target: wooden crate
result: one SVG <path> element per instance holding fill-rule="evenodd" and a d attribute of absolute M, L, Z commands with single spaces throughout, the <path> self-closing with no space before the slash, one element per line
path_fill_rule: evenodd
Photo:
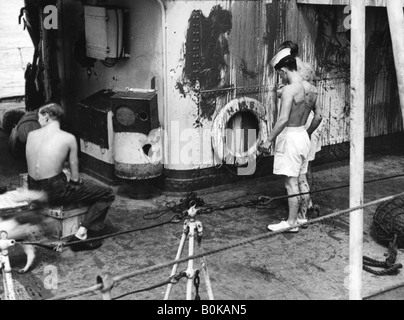
<path fill-rule="evenodd" d="M 51 235 L 55 238 L 60 240 L 64 240 L 69 238 L 76 233 L 80 225 L 84 218 L 84 214 L 88 213 L 89 206 L 85 206 L 79 203 L 62 206 L 44 208 L 41 212 L 51 220 L 50 223 L 52 230 Z M 23 188 L 28 188 L 27 173 L 22 173 L 24 174 L 20 174 L 20 186 Z M 69 177 L 69 172 L 65 170 L 65 174 Z"/>
<path fill-rule="evenodd" d="M 76 233 L 80 225 L 84 218 L 84 216 L 88 211 L 89 207 L 85 206 L 75 205 L 76 206 L 62 207 L 64 206 L 56 207 L 52 207 L 42 210 L 42 213 L 49 218 L 52 222 L 52 237 L 56 238 L 60 240 L 65 240 L 69 238 Z"/>

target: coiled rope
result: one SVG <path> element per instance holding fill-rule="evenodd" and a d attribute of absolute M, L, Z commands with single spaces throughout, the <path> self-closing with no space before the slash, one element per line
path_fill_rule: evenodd
<path fill-rule="evenodd" d="M 365 256 L 363 258 L 363 269 L 368 272 L 378 276 L 392 275 L 396 275 L 399 269 L 403 268 L 402 264 L 395 264 L 397 255 L 397 234 L 395 234 L 393 240 L 389 245 L 388 252 L 388 256 L 384 262 L 378 261 Z M 385 268 L 385 270 L 375 270 L 369 267 Z"/>
<path fill-rule="evenodd" d="M 122 275 L 119 275 L 112 278 L 113 284 L 143 274 L 169 267 L 178 264 L 204 257 L 215 254 L 262 240 L 273 237 L 295 228 L 293 225 L 292 227 L 281 230 L 252 237 L 224 246 L 205 252 L 186 257 L 149 267 Z M 308 221 L 299 225 L 302 226 L 311 225 L 317 223 L 349 213 L 388 201 L 392 200 L 399 197 L 404 196 L 404 192 L 399 194 L 394 195 L 379 199 L 356 207 L 350 208 L 317 218 Z M 45 300 L 61 300 L 93 292 L 102 289 L 103 287 L 102 283 L 81 290 L 51 298 Z"/>

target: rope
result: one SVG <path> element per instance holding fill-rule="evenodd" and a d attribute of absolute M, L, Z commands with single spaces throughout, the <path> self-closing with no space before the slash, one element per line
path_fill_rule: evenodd
<path fill-rule="evenodd" d="M 404 287 L 404 283 L 402 283 L 397 285 L 391 286 L 375 293 L 373 293 L 365 297 L 363 297 L 363 300 L 369 300 L 377 296 L 382 295 L 389 292 L 400 289 Z"/>
<path fill-rule="evenodd" d="M 18 47 L 21 63 L 21 67 L 24 72 L 26 69 L 25 65 L 24 67 L 24 62 L 22 54 L 21 49 L 22 48 Z"/>
<path fill-rule="evenodd" d="M 146 291 L 150 291 L 150 290 L 164 286 L 171 283 L 171 284 L 175 284 L 179 282 L 179 280 L 185 277 L 187 277 L 187 275 L 185 271 L 183 271 L 176 275 L 172 276 L 168 279 L 158 284 L 145 288 L 129 292 L 121 295 L 111 299 L 113 300 L 117 300 L 132 294 L 138 293 Z"/>
<path fill-rule="evenodd" d="M 107 235 L 84 240 L 77 241 L 65 243 L 60 242 L 58 243 L 50 244 L 50 245 L 38 242 L 19 242 L 20 244 L 29 245 L 34 245 L 46 248 L 52 250 L 60 252 L 61 251 L 63 247 L 67 247 L 80 243 L 84 243 L 91 242 L 117 236 L 134 232 L 147 230 L 149 229 L 158 227 L 164 225 L 168 223 L 175 223 L 177 222 L 172 222 L 177 216 L 177 214 L 170 219 L 164 222 L 145 227 L 127 230 Z"/>
<path fill-rule="evenodd" d="M 363 266 L 363 270 L 364 270 L 375 275 L 380 276 L 393 275 L 397 275 L 398 270 L 402 268 L 402 264 L 398 264 L 384 270 L 378 271 L 372 269 L 365 265 Z"/>
<path fill-rule="evenodd" d="M 27 242 L 16 240 L 16 242 L 22 245 L 33 245 L 37 246 L 54 251 L 58 251 L 57 248 L 60 247 L 59 244 L 47 244 L 39 242 Z"/>
<path fill-rule="evenodd" d="M 201 280 L 199 276 L 199 270 L 196 270 L 195 273 L 194 281 L 195 291 L 195 300 L 201 300 L 201 296 L 199 294 L 199 286 L 201 282 Z"/>
<path fill-rule="evenodd" d="M 345 184 L 347 185 L 344 185 L 333 187 L 322 189 L 311 191 L 309 192 L 292 195 L 281 196 L 277 197 L 269 198 L 267 199 L 271 199 L 271 201 L 277 200 L 286 199 L 298 196 L 306 195 L 311 194 L 315 194 L 317 193 L 331 191 L 344 188 L 350 187 L 350 184 Z M 383 181 L 401 177 L 404 177 L 404 174 L 394 176 L 381 178 L 365 181 L 364 184 L 365 184 Z"/>
<path fill-rule="evenodd" d="M 17 50 L 24 49 L 35 49 L 32 47 L 0 47 L 0 51 L 11 51 L 17 49 Z"/>
<path fill-rule="evenodd" d="M 370 258 L 366 256 L 363 257 L 363 269 L 368 272 L 378 276 L 391 275 L 396 275 L 399 269 L 403 268 L 402 264 L 395 264 L 397 255 L 397 234 L 395 234 L 392 241 L 390 242 L 388 250 L 388 256 L 384 262 L 379 261 Z M 383 268 L 387 270 L 382 270 L 378 271 L 370 268 L 371 267 Z"/>
<path fill-rule="evenodd" d="M 167 221 L 146 227 L 131 229 L 99 237 L 79 241 L 82 243 L 91 242 L 110 238 L 124 234 L 151 229 L 170 223 L 178 223 L 187 215 L 186 211 L 193 205 L 200 206 L 204 206 L 206 202 L 201 198 L 197 197 L 196 193 L 190 192 L 185 199 L 180 199 L 179 205 L 172 201 L 166 203 L 167 210 L 159 211 L 145 214 L 143 218 L 147 220 L 156 219 L 170 211 L 177 214 L 168 219 Z M 220 211 L 242 207 L 253 207 L 257 208 L 258 205 L 267 206 L 274 201 L 286 199 L 294 197 L 299 197 L 304 195 L 312 194 L 350 187 L 349 183 L 348 185 L 337 186 L 298 194 L 277 196 L 273 197 L 262 196 L 257 199 L 249 200 L 242 203 L 238 203 L 219 206 L 211 206 L 203 209 L 199 209 L 198 213 L 202 215 L 211 213 L 220 210 Z M 39 246 L 51 250 L 61 252 L 62 248 L 71 246 L 78 243 L 78 242 L 60 243 L 62 242 L 49 245 L 38 242 L 21 242 L 21 244 Z M 366 184 L 403 177 L 404 177 L 404 173 L 399 175 L 375 179 L 364 182 Z M 260 194 L 258 193 L 253 193 L 248 195 L 230 199 L 233 200 L 245 197 Z M 148 217 L 154 214 L 153 218 Z M 228 200 L 219 203 L 227 202 Z"/>
<path fill-rule="evenodd" d="M 272 202 L 277 200 L 281 200 L 310 194 L 311 195 L 318 193 L 330 191 L 349 187 L 351 185 L 345 185 L 310 191 L 310 192 L 296 194 L 290 195 L 285 195 L 273 197 L 262 196 L 257 199 L 250 200 L 245 202 L 218 206 L 209 206 L 203 209 L 199 209 L 198 212 L 200 214 L 206 214 L 211 213 L 218 210 L 224 210 L 236 208 L 244 206 L 247 207 L 253 207 L 257 208 L 258 203 L 259 205 L 266 206 Z M 170 210 L 164 210 L 152 213 L 148 213 L 143 216 L 144 219 L 155 219 L 160 217 L 164 214 L 170 211 Z M 394 176 L 386 177 L 365 181 L 364 184 L 372 183 L 387 180 L 404 177 L 404 174 Z M 191 192 L 187 197 L 187 199 L 191 197 L 197 199 L 197 206 L 203 206 L 205 202 L 203 199 L 196 197 L 195 193 Z M 247 197 L 260 194 L 261 193 L 252 193 L 250 194 L 241 196 L 218 202 L 222 203 Z M 174 201 L 166 202 L 166 206 L 169 208 L 181 208 L 181 204 L 177 206 Z M 172 212 L 180 213 L 189 208 L 190 207 L 186 207 L 179 210 L 171 210 Z M 155 214 L 159 214 L 152 218 L 149 218 L 149 215 Z M 185 201 L 182 198 L 180 201 L 181 202 Z"/>
<path fill-rule="evenodd" d="M 279 235 L 294 228 L 294 225 L 292 227 L 277 231 L 263 234 L 245 239 L 226 246 L 223 246 L 216 249 L 171 261 L 132 272 L 122 275 L 115 276 L 112 281 L 115 283 L 143 274 L 169 267 L 178 264 L 215 254 L 252 243 Z M 327 215 L 319 218 L 313 219 L 305 223 L 299 224 L 302 226 L 318 223 L 348 213 L 363 209 L 384 202 L 392 200 L 399 197 L 404 196 L 404 192 L 399 194 L 390 196 L 361 205 L 356 207 L 350 208 Z M 49 299 L 50 300 L 61 300 L 95 291 L 102 288 L 102 284 L 97 284 L 97 285 L 71 293 L 59 296 Z"/>
<path fill-rule="evenodd" d="M 72 246 L 79 243 L 85 243 L 102 240 L 108 238 L 110 238 L 121 235 L 150 229 L 162 226 L 169 223 L 176 223 L 180 222 L 182 218 L 186 215 L 186 210 L 188 210 L 191 206 L 195 205 L 199 206 L 204 205 L 203 199 L 197 197 L 195 193 L 190 192 L 186 199 L 181 199 L 179 205 L 172 205 L 172 202 L 167 203 L 166 206 L 170 208 L 170 211 L 177 213 L 169 219 L 163 222 L 149 226 L 122 231 L 111 234 L 106 235 L 89 239 L 71 242 L 63 243 L 62 242 L 51 244 L 46 244 L 39 242 L 20 242 L 21 244 L 28 245 L 34 245 L 42 247 L 48 249 L 60 252 L 63 247 L 67 247 Z M 146 214 L 145 216 L 150 215 Z M 164 211 L 167 212 L 168 210 Z"/>
<path fill-rule="evenodd" d="M 176 205 L 175 201 L 171 201 L 165 202 L 165 206 L 169 209 L 167 210 L 159 211 L 150 213 L 146 213 L 142 218 L 146 220 L 155 219 L 161 216 L 165 213 L 170 211 L 178 214 L 182 213 L 187 210 L 192 206 L 194 205 L 199 207 L 205 205 L 204 199 L 197 197 L 196 193 L 192 192 L 190 192 L 185 199 L 180 199 L 180 203 Z M 153 215 L 152 219 L 148 216 Z M 157 213 L 158 215 L 155 214 Z"/>
<path fill-rule="evenodd" d="M 195 300 L 201 300 L 201 298 L 199 294 L 200 278 L 199 273 L 201 272 L 198 270 L 196 270 L 193 283 L 195 288 Z"/>

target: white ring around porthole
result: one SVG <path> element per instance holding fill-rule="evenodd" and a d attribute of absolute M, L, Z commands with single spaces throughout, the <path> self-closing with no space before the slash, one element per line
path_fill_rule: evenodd
<path fill-rule="evenodd" d="M 265 106 L 258 100 L 248 97 L 241 97 L 231 101 L 227 104 L 218 110 L 216 112 L 213 119 L 211 134 L 212 146 L 215 153 L 222 162 L 229 153 L 233 156 L 239 158 L 245 158 L 254 157 L 257 153 L 257 148 L 261 141 L 265 141 L 268 135 L 268 131 L 266 119 L 266 114 L 267 114 Z M 248 111 L 252 113 L 256 116 L 258 124 L 258 136 L 255 143 L 246 151 L 239 155 L 234 154 L 225 143 L 225 130 L 230 119 L 236 114 L 243 111 Z"/>

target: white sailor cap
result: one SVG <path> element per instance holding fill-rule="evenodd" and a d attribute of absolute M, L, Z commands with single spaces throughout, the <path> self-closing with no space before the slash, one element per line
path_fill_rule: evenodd
<path fill-rule="evenodd" d="M 290 48 L 286 48 L 281 50 L 272 58 L 270 64 L 274 69 L 278 63 L 284 58 L 290 55 L 291 55 L 291 50 Z"/>

